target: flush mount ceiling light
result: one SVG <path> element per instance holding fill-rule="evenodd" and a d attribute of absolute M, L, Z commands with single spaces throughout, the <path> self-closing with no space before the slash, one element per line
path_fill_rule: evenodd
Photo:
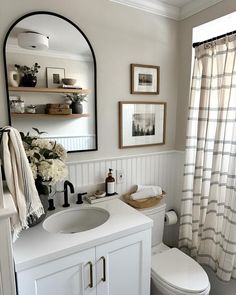
<path fill-rule="evenodd" d="M 49 48 L 49 37 L 46 36 L 36 32 L 23 32 L 25 33 L 20 33 L 17 37 L 18 41 L 18 45 L 23 48 L 33 50 L 44 50 Z"/>

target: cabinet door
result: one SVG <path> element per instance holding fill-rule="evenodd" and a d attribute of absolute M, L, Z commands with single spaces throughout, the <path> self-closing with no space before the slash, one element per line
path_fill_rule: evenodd
<path fill-rule="evenodd" d="M 96 257 L 97 279 L 97 295 L 146 295 L 150 294 L 150 278 L 151 256 L 151 230 L 141 232 L 125 237 L 96 247 Z"/>
<path fill-rule="evenodd" d="M 18 295 L 50 295 L 54 294 L 59 295 L 96 295 L 95 276 L 95 265 L 94 267 L 95 259 L 95 248 L 91 249 L 87 250 L 55 260 L 21 272 L 17 273 L 18 291 Z"/>

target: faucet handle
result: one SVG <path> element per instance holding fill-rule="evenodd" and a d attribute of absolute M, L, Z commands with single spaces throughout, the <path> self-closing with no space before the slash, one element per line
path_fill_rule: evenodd
<path fill-rule="evenodd" d="M 77 201 L 76 204 L 82 204 L 83 203 L 82 196 L 87 194 L 87 192 L 83 192 L 85 193 L 78 193 L 77 197 Z"/>
<path fill-rule="evenodd" d="M 53 199 L 49 199 L 48 202 L 49 204 L 48 211 L 52 211 L 55 210 L 54 201 Z"/>

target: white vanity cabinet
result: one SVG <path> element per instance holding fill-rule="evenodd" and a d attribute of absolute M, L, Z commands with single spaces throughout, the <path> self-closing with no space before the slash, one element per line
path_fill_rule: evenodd
<path fill-rule="evenodd" d="M 151 235 L 150 231 L 145 231 L 122 238 L 103 245 L 98 246 L 96 247 L 97 267 L 97 295 L 146 295 L 150 294 L 150 275 L 151 253 Z"/>
<path fill-rule="evenodd" d="M 131 235 L 114 240 L 74 254 L 70 255 L 21 271 L 17 272 L 18 295 L 49 295 L 53 294 L 62 295 L 143 295 L 151 294 L 149 287 L 150 281 L 151 238 L 151 230 L 145 230 Z"/>
<path fill-rule="evenodd" d="M 26 270 L 18 273 L 17 274 L 18 295 L 50 295 L 54 294 L 59 295 L 96 295 L 96 290 L 93 285 L 94 281 L 93 275 L 95 271 L 95 247 L 87 250 L 52 261 Z"/>

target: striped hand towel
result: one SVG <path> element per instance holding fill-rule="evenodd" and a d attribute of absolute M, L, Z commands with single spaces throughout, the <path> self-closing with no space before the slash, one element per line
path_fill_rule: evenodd
<path fill-rule="evenodd" d="M 8 126 L 4 128 L 9 130 L 9 132 L 4 132 L 2 138 L 2 150 L 3 164 L 5 175 L 6 181 L 10 192 L 13 198 L 18 213 L 12 217 L 11 222 L 13 233 L 13 242 L 19 237 L 19 233 L 24 229 L 28 228 L 27 218 L 31 215 L 31 216 L 40 217 L 44 212 L 38 193 L 36 189 L 34 180 L 33 176 L 25 151 L 19 132 L 14 128 Z"/>

